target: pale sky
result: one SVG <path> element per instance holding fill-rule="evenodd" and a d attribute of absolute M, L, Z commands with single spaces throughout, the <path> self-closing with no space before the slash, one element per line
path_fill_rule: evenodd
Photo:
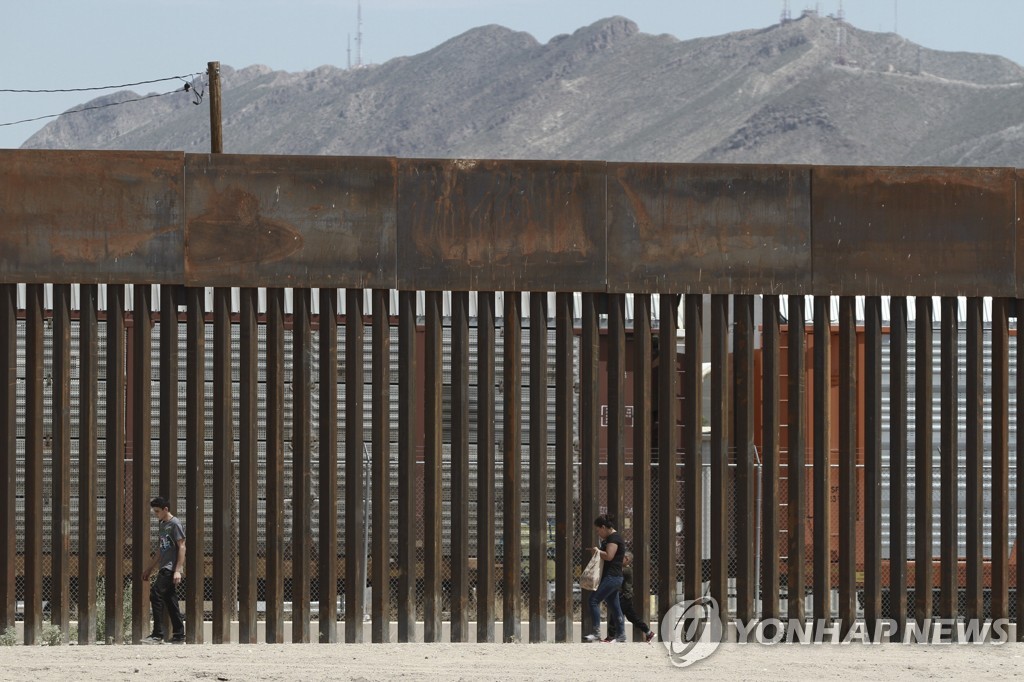
<path fill-rule="evenodd" d="M 136 82 L 204 71 L 209 60 L 237 68 L 261 63 L 276 70 L 303 71 L 322 65 L 346 66 L 349 35 L 355 62 L 356 0 L 4 0 L 0 34 L 0 89 L 68 89 Z M 380 64 L 394 57 L 423 52 L 471 28 L 492 23 L 527 32 L 543 43 L 609 16 L 622 15 L 635 21 L 643 32 L 687 39 L 769 26 L 779 21 L 783 0 L 362 0 L 363 62 Z M 930 49 L 998 54 L 1024 65 L 1024 44 L 1019 35 L 1024 22 L 1024 0 L 843 0 L 846 19 L 859 29 L 897 33 Z M 0 94 L 0 123 L 58 113 L 111 91 L 62 94 Z M 49 120 L 0 127 L 0 148 L 16 148 Z M 788 0 L 793 15 L 816 6 L 822 14 L 837 14 L 841 0 Z M 175 82 L 132 88 L 141 94 L 173 90 Z"/>

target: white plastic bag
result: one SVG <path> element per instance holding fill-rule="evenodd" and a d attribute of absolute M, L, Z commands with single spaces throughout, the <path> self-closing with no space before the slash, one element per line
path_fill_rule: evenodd
<path fill-rule="evenodd" d="M 590 560 L 581 574 L 580 579 L 580 586 L 582 590 L 596 591 L 600 584 L 602 576 L 603 560 L 599 552 L 594 552 Z"/>

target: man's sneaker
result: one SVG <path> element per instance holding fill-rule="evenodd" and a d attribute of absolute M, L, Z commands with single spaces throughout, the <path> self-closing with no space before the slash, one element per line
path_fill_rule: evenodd
<path fill-rule="evenodd" d="M 613 636 L 609 636 L 604 638 L 600 641 L 603 643 L 610 643 L 615 641 L 615 637 Z"/>
<path fill-rule="evenodd" d="M 645 635 L 644 639 L 646 643 L 650 644 L 653 640 L 655 637 L 655 633 L 653 630 L 649 630 Z"/>
<path fill-rule="evenodd" d="M 589 634 L 584 637 L 584 641 L 587 643 L 591 643 L 598 642 L 602 641 L 599 634 Z"/>
<path fill-rule="evenodd" d="M 162 645 L 164 642 L 163 638 L 154 635 L 150 635 L 140 641 L 140 644 L 149 645 Z"/>
<path fill-rule="evenodd" d="M 621 635 L 612 640 L 612 643 L 626 643 L 627 641 L 624 635 Z"/>
<path fill-rule="evenodd" d="M 183 638 L 175 638 L 170 641 L 171 644 L 176 645 L 182 645 L 186 643 L 186 640 Z"/>

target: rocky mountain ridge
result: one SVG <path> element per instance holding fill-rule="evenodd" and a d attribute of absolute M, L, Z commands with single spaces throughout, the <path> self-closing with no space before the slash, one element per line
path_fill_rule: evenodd
<path fill-rule="evenodd" d="M 528 34 L 493 25 L 473 29 L 423 53 L 352 71 L 328 66 L 291 74 L 259 66 L 222 70 L 224 147 L 227 153 L 363 155 L 414 157 L 585 159 L 636 161 L 828 164 L 1020 166 L 1024 146 L 1024 69 L 1003 57 L 928 50 L 891 33 L 866 32 L 834 18 L 811 15 L 765 28 L 685 41 L 670 36 L 641 33 L 634 22 L 622 17 L 611 17 L 541 44 Z M 208 116 L 184 94 L 58 117 L 26 142 L 23 148 L 141 149 L 205 152 L 209 149 Z M 137 93 L 121 92 L 90 102 L 94 104 L 137 97 Z"/>

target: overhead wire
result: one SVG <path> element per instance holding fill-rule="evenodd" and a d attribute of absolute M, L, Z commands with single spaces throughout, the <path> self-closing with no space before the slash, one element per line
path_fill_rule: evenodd
<path fill-rule="evenodd" d="M 58 89 L 4 89 L 0 88 L 0 93 L 29 94 L 58 93 L 63 93 L 82 92 L 113 89 L 119 89 L 175 80 L 183 80 L 194 77 L 204 75 L 204 71 L 195 73 L 156 79 L 123 84 L 90 87 Z"/>
<path fill-rule="evenodd" d="M 167 96 L 182 92 L 191 93 L 194 105 L 199 105 L 204 97 L 205 89 L 195 85 L 195 77 L 205 75 L 204 72 L 186 75 L 122 85 L 90 88 L 55 90 L 9 90 L 0 89 L 0 93 L 34 93 L 75 92 L 127 87 L 171 80 L 184 80 L 184 87 L 162 93 L 155 93 L 147 95 L 104 104 L 90 105 L 57 113 L 8 122 L 0 123 L 0 127 L 4 127 L 43 120 L 60 116 L 116 106 Z M 191 82 L 184 79 L 191 78 Z"/>

